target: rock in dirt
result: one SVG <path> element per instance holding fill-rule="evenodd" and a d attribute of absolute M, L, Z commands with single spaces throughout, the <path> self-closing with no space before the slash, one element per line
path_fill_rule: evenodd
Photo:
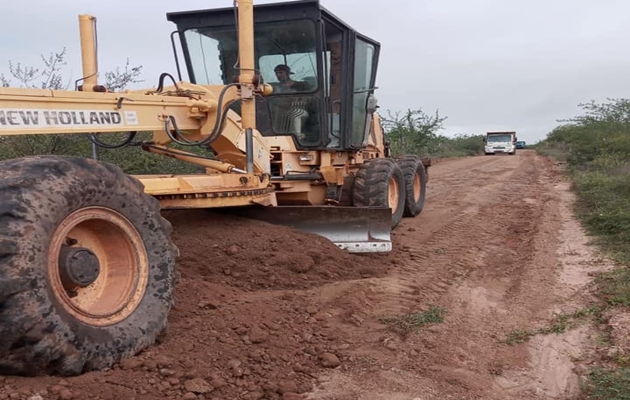
<path fill-rule="evenodd" d="M 196 378 L 189 380 L 185 381 L 184 384 L 185 389 L 189 392 L 200 394 L 204 394 L 212 392 L 215 389 L 209 383 L 204 380 L 200 378 Z"/>
<path fill-rule="evenodd" d="M 264 398 L 264 393 L 258 391 L 254 391 L 247 394 L 244 397 L 245 400 L 260 400 Z"/>
<path fill-rule="evenodd" d="M 133 370 L 138 368 L 142 366 L 143 362 L 140 360 L 136 358 L 129 358 L 127 359 L 123 359 L 120 363 L 120 367 L 124 370 Z"/>
<path fill-rule="evenodd" d="M 154 357 L 154 361 L 156 362 L 158 367 L 164 368 L 168 368 L 172 367 L 174 363 L 173 361 L 174 360 L 169 357 L 164 355 L 158 355 Z"/>
<path fill-rule="evenodd" d="M 198 398 L 196 394 L 192 392 L 188 392 L 181 398 L 184 400 L 196 400 Z"/>
<path fill-rule="evenodd" d="M 242 326 L 242 325 L 235 328 L 234 329 L 235 333 L 236 333 L 240 336 L 246 335 L 248 333 L 249 329 L 245 326 Z"/>
<path fill-rule="evenodd" d="M 165 377 L 170 377 L 175 375 L 176 373 L 175 371 L 170 369 L 164 368 L 159 370 L 160 374 L 161 375 Z"/>
<path fill-rule="evenodd" d="M 267 384 L 263 384 L 262 387 L 265 391 L 270 392 L 278 392 L 278 385 L 274 383 L 265 383 Z"/>
<path fill-rule="evenodd" d="M 339 359 L 335 354 L 329 353 L 323 353 L 320 358 L 321 358 L 321 362 L 323 367 L 330 368 L 334 368 L 338 367 L 341 363 Z"/>
<path fill-rule="evenodd" d="M 294 381 L 290 381 L 286 380 L 288 381 L 282 381 L 278 383 L 278 392 L 282 394 L 296 392 L 298 391 L 297 385 Z"/>
<path fill-rule="evenodd" d="M 203 300 L 198 303 L 198 307 L 202 309 L 207 309 L 214 310 L 218 308 L 219 307 L 219 303 L 217 301 L 209 300 Z"/>
<path fill-rule="evenodd" d="M 215 388 L 219 388 L 223 387 L 228 384 L 227 383 L 221 376 L 217 374 L 213 374 L 210 378 L 210 384 Z"/>
<path fill-rule="evenodd" d="M 230 245 L 226 250 L 226 254 L 232 256 L 238 253 L 240 249 L 239 248 L 237 245 Z"/>
<path fill-rule="evenodd" d="M 242 364 L 240 360 L 233 359 L 235 360 L 229 360 L 227 364 L 230 369 L 233 376 L 236 377 L 241 377 L 243 374 L 243 369 L 241 365 Z"/>
<path fill-rule="evenodd" d="M 249 334 L 249 340 L 253 343 L 262 343 L 266 341 L 268 337 L 269 336 L 267 332 L 259 327 L 254 326 L 250 331 Z"/>
<path fill-rule="evenodd" d="M 54 385 L 49 388 L 49 391 L 54 394 L 58 394 L 62 392 L 61 391 L 65 389 L 63 386 L 59 385 Z"/>
<path fill-rule="evenodd" d="M 280 330 L 281 328 L 281 326 L 275 323 L 270 321 L 266 321 L 265 323 L 264 321 L 264 325 L 271 330 L 276 331 Z"/>
<path fill-rule="evenodd" d="M 314 313 L 313 318 L 314 318 L 318 321 L 324 321 L 327 317 L 323 312 L 319 312 L 315 314 Z"/>
<path fill-rule="evenodd" d="M 75 398 L 74 393 L 67 389 L 63 389 L 59 394 L 59 399 L 62 400 L 71 400 Z"/>
<path fill-rule="evenodd" d="M 398 349 L 398 345 L 396 341 L 394 339 L 390 338 L 383 340 L 383 345 L 390 350 L 394 351 Z"/>

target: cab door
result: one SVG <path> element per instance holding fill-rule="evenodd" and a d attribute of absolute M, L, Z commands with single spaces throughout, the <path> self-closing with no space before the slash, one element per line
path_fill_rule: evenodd
<path fill-rule="evenodd" d="M 350 90 L 352 100 L 351 102 L 352 106 L 350 110 L 351 118 L 350 135 L 348 135 L 348 147 L 357 148 L 361 148 L 366 146 L 368 142 L 370 127 L 370 119 L 371 115 L 376 109 L 376 99 L 374 95 L 379 47 L 377 43 L 370 40 L 356 33 L 354 36 L 352 53 L 354 54 L 352 66 L 352 82 Z"/>

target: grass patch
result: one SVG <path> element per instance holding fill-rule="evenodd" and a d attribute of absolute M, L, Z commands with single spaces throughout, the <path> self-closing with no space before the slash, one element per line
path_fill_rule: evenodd
<path fill-rule="evenodd" d="M 591 169 L 587 171 L 575 170 L 572 173 L 575 191 L 579 197 L 576 207 L 577 215 L 583 222 L 589 233 L 597 237 L 597 243 L 616 261 L 622 264 L 630 264 L 630 161 L 606 166 L 600 166 L 596 169 Z"/>
<path fill-rule="evenodd" d="M 521 344 L 529 341 L 531 337 L 535 334 L 533 330 L 514 329 L 509 333 L 507 338 L 506 343 L 510 345 Z"/>
<path fill-rule="evenodd" d="M 406 335 L 412 332 L 416 333 L 419 328 L 428 325 L 437 324 L 443 322 L 446 311 L 444 308 L 434 306 L 423 312 L 417 312 L 399 316 L 381 318 L 379 321 L 390 326 L 388 328 L 402 335 Z"/>
<path fill-rule="evenodd" d="M 553 320 L 550 325 L 536 328 L 530 330 L 520 329 L 515 329 L 508 333 L 505 343 L 509 345 L 521 344 L 526 342 L 536 335 L 560 334 L 579 325 L 587 317 L 594 316 L 597 321 L 601 320 L 601 308 L 597 306 L 582 309 L 570 314 L 561 314 L 556 316 Z"/>
<path fill-rule="evenodd" d="M 626 306 L 630 306 L 630 269 L 626 266 L 622 266 L 609 272 L 604 273 L 598 276 L 596 279 L 601 294 L 609 305 L 614 306 L 621 305 Z"/>
<path fill-rule="evenodd" d="M 608 156 L 602 156 L 593 160 L 592 165 L 585 170 L 574 168 L 572 174 L 575 192 L 578 196 L 576 210 L 587 231 L 596 238 L 594 242 L 613 260 L 621 265 L 612 271 L 601 274 L 596 281 L 598 285 L 600 296 L 611 306 L 630 306 L 630 239 L 630 161 L 612 159 Z"/>
<path fill-rule="evenodd" d="M 621 368 L 614 370 L 608 369 L 594 368 L 588 376 L 588 380 L 583 389 L 584 393 L 588 399 L 597 400 L 630 400 L 630 368 Z"/>

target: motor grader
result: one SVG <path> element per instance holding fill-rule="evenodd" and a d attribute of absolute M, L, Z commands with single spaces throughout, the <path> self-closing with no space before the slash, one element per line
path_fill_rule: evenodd
<path fill-rule="evenodd" d="M 75 90 L 50 90 L 0 88 L 0 135 L 84 134 L 94 145 L 113 148 L 134 144 L 145 151 L 191 163 L 203 169 L 197 174 L 126 175 L 119 167 L 91 158 L 40 155 L 0 161 L 0 373 L 21 375 L 50 374 L 73 375 L 110 366 L 152 345 L 167 325 L 167 316 L 172 306 L 178 250 L 171 240 L 171 225 L 162 215 L 162 209 L 220 209 L 291 226 L 327 237 L 338 246 L 352 252 L 390 251 L 390 231 L 404 216 L 415 217 L 423 208 L 429 162 L 412 155 L 393 158 L 384 140 L 374 94 L 380 44 L 356 32 L 314 0 L 252 6 L 252 0 L 240 0 L 222 9 L 168 13 L 166 18 L 177 26 L 171 36 L 178 78 L 163 72 L 152 89 L 112 92 L 97 82 L 96 19 L 90 15 L 79 15 L 83 78 Z M 117 144 L 103 142 L 102 133 L 121 133 L 125 139 Z M 150 140 L 137 141 L 137 132 L 152 132 Z M 189 80 L 181 78 L 184 66 Z"/>

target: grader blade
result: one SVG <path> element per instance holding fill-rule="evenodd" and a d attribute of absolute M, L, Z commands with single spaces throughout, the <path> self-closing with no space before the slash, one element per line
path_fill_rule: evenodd
<path fill-rule="evenodd" d="M 392 248 L 391 237 L 391 224 L 392 216 L 390 208 L 353 207 L 314 206 L 277 206 L 273 207 L 249 207 L 243 210 L 239 210 L 239 214 L 251 218 L 265 221 L 274 224 L 286 226 L 302 231 L 316 234 L 325 237 L 339 247 L 353 253 L 389 252 Z"/>

